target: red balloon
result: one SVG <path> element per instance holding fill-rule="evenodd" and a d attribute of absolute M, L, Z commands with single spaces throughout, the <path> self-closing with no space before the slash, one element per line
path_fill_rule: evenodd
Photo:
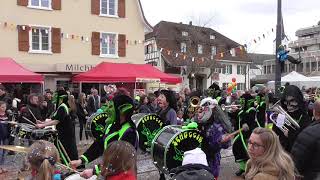
<path fill-rule="evenodd" d="M 236 78 L 232 78 L 232 82 L 236 82 Z"/>

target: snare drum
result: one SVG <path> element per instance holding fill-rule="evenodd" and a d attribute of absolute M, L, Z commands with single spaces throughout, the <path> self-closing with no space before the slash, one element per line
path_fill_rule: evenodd
<path fill-rule="evenodd" d="M 50 129 L 34 129 L 31 136 L 32 140 L 45 140 L 53 143 L 57 138 L 58 134 L 56 130 Z"/>
<path fill-rule="evenodd" d="M 191 150 L 201 146 L 204 139 L 198 130 L 185 130 L 181 129 L 181 126 L 176 126 L 167 126 L 162 129 L 156 136 L 153 141 L 151 151 L 151 155 L 153 159 L 155 166 L 161 171 L 167 175 L 171 169 L 182 165 L 183 156 L 185 151 Z"/>
<path fill-rule="evenodd" d="M 150 114 L 138 113 L 140 114 L 136 114 L 131 117 L 132 121 L 136 124 L 136 126 L 139 136 L 139 146 L 141 150 L 146 151 L 150 151 L 151 145 L 153 140 L 157 133 L 161 130 L 163 126 L 163 122 L 160 118 L 160 117 L 154 114 Z"/>
<path fill-rule="evenodd" d="M 19 123 L 19 127 L 18 125 L 16 130 L 17 134 L 17 136 L 20 140 L 21 139 L 31 140 L 32 135 L 32 131 L 35 127 L 32 125 L 25 123 L 21 123 L 20 125 Z"/>
<path fill-rule="evenodd" d="M 107 113 L 96 113 L 92 115 L 91 115 L 87 121 L 86 126 L 86 130 L 91 137 L 98 138 L 102 138 L 105 132 L 105 130 L 107 126 L 107 122 L 106 122 L 108 117 L 109 117 Z"/>

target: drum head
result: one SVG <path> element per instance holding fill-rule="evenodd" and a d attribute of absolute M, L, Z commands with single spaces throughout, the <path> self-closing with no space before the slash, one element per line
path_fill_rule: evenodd
<path fill-rule="evenodd" d="M 152 143 L 153 140 L 157 133 L 161 130 L 163 126 L 163 122 L 160 118 L 160 117 L 154 114 L 149 114 L 142 116 L 143 115 L 135 116 L 138 117 L 140 116 L 140 119 L 135 122 L 139 136 L 139 146 L 141 150 L 146 151 L 150 151 L 150 150 Z"/>
<path fill-rule="evenodd" d="M 109 117 L 107 113 L 97 113 L 90 116 L 86 125 L 86 131 L 93 137 L 97 139 L 98 138 L 102 138 L 105 132 L 106 126 L 107 126 L 107 122 L 106 122 L 108 117 Z"/>
<path fill-rule="evenodd" d="M 159 170 L 165 173 L 169 173 L 171 169 L 182 165 L 183 156 L 185 151 L 191 150 L 201 146 L 202 142 L 205 139 L 201 135 L 199 131 L 195 130 L 183 130 L 176 126 L 167 126 L 155 137 L 152 148 L 152 156 L 155 164 Z"/>

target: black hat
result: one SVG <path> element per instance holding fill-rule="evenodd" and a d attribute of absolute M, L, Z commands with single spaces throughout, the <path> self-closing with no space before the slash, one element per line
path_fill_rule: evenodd
<path fill-rule="evenodd" d="M 133 99 L 130 97 L 126 95 L 117 95 L 113 98 L 112 102 L 113 100 L 116 116 L 116 122 L 119 122 L 120 113 L 124 113 L 128 117 L 127 120 L 130 120 L 131 115 L 132 115 L 134 110 L 134 106 Z"/>

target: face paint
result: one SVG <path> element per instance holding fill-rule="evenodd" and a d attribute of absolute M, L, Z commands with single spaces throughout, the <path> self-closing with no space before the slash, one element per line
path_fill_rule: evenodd
<path fill-rule="evenodd" d="M 245 105 L 245 99 L 244 98 L 240 98 L 239 101 L 241 102 L 239 102 L 242 107 L 246 106 Z"/>
<path fill-rule="evenodd" d="M 106 112 L 108 115 L 107 122 L 113 123 L 113 121 L 114 123 L 116 119 L 115 115 L 116 117 L 115 106 L 114 108 L 114 103 L 113 101 L 109 101 L 107 105 Z"/>
<path fill-rule="evenodd" d="M 286 105 L 288 113 L 289 112 L 291 112 L 291 113 L 296 111 L 299 110 L 298 102 L 296 101 L 295 97 L 291 96 L 286 96 L 288 97 L 285 97 L 284 105 Z"/>
<path fill-rule="evenodd" d="M 212 115 L 212 109 L 207 106 L 203 106 L 205 107 L 202 107 L 202 109 L 201 113 L 198 114 L 198 122 L 201 123 L 205 123 L 209 120 Z"/>

